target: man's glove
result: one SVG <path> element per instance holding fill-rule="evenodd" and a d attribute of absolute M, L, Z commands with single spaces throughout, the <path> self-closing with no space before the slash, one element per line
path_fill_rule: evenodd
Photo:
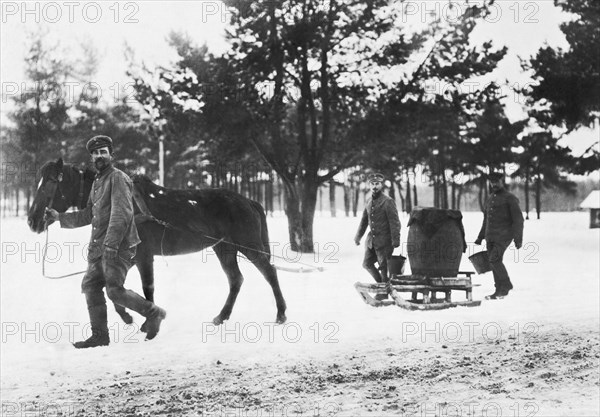
<path fill-rule="evenodd" d="M 103 258 L 107 260 L 116 260 L 118 257 L 118 250 L 107 246 L 104 246 Z"/>
<path fill-rule="evenodd" d="M 474 241 L 474 244 L 479 245 L 483 244 L 482 243 L 482 239 L 478 238 Z"/>
<path fill-rule="evenodd" d="M 400 246 L 400 242 L 394 242 L 393 245 L 394 248 L 398 248 Z"/>
<path fill-rule="evenodd" d="M 55 221 L 59 219 L 59 215 L 58 211 L 55 210 L 50 208 L 46 208 L 44 214 L 44 220 L 48 221 L 50 220 Z"/>

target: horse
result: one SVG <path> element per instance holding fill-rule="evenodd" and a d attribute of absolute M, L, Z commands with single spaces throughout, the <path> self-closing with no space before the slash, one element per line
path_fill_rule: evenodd
<path fill-rule="evenodd" d="M 134 262 L 140 274 L 144 295 L 147 300 L 154 302 L 154 269 L 153 264 L 155 255 L 177 255 L 197 252 L 212 247 L 228 280 L 229 293 L 222 309 L 212 321 L 216 326 L 229 319 L 244 278 L 238 266 L 237 253 L 242 253 L 261 273 L 271 286 L 277 306 L 276 323 L 281 324 L 286 322 L 286 304 L 280 288 L 276 270 L 270 261 L 269 236 L 264 209 L 260 204 L 230 190 L 214 188 L 187 190 L 168 189 L 155 184 L 146 176 L 135 174 L 132 178 L 134 186 L 134 209 L 136 225 L 141 242 L 137 247 Z M 48 161 L 40 169 L 40 180 L 32 204 L 28 211 L 28 224 L 32 232 L 41 233 L 53 222 L 44 219 L 45 208 L 52 208 L 61 213 L 72 207 L 82 209 L 86 207 L 96 172 L 88 168 L 82 170 L 70 164 L 64 163 L 60 157 L 57 161 Z M 115 309 L 125 323 L 132 323 L 133 319 L 124 307 L 115 304 Z"/>

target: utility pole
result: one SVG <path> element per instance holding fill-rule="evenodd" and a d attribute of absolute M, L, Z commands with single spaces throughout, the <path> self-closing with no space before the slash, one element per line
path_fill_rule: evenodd
<path fill-rule="evenodd" d="M 160 134 L 159 137 L 159 185 L 164 187 L 164 134 Z"/>

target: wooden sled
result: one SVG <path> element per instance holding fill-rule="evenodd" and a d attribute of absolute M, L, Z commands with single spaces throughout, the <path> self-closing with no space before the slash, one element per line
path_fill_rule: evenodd
<path fill-rule="evenodd" d="M 381 283 L 355 283 L 355 287 L 365 303 L 375 307 L 394 305 L 409 310 L 437 310 L 460 306 L 473 307 L 481 305 L 481 300 L 472 300 L 472 288 L 479 285 L 471 283 L 471 272 L 460 272 L 458 277 L 429 277 L 414 275 L 396 275 L 392 277 L 389 284 Z M 465 291 L 466 300 L 460 301 L 452 301 L 452 291 Z M 411 299 L 407 300 L 399 294 L 407 291 L 412 294 Z M 372 295 L 383 294 L 389 295 L 390 299 L 378 299 Z M 443 293 L 443 298 L 438 298 L 439 293 Z"/>

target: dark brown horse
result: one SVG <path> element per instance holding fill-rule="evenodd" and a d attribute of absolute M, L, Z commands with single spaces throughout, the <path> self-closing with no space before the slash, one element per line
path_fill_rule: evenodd
<path fill-rule="evenodd" d="M 154 302 L 154 276 L 153 255 L 175 255 L 196 252 L 212 246 L 228 279 L 230 289 L 226 302 L 219 314 L 213 319 L 213 323 L 220 324 L 229 319 L 243 280 L 237 261 L 238 251 L 246 256 L 262 274 L 271 286 L 276 300 L 277 310 L 276 323 L 284 323 L 286 306 L 279 284 L 275 268 L 270 262 L 270 252 L 265 212 L 261 205 L 234 192 L 225 189 L 173 190 L 158 186 L 145 176 L 134 176 L 136 222 L 141 242 L 138 246 L 135 261 L 141 277 L 145 298 Z M 47 206 L 64 213 L 69 207 L 84 208 L 87 203 L 95 173 L 88 169 L 82 171 L 60 160 L 45 163 L 40 170 L 41 178 L 36 194 L 28 214 L 28 223 L 31 230 L 39 234 L 45 230 L 44 212 Z M 125 322 L 131 323 L 132 319 L 122 306 L 115 305 L 116 310 Z"/>

